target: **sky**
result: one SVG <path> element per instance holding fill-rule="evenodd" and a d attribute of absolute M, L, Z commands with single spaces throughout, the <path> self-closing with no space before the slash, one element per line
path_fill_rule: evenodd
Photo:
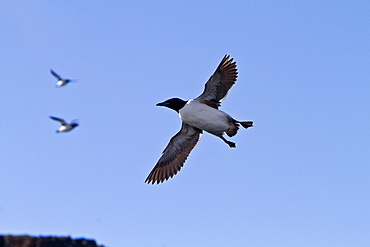
<path fill-rule="evenodd" d="M 370 29 L 370 1 L 149 1 L 47 0 L 24 1 L 0 0 L 0 170 L 0 234 L 85 237 L 109 247 L 125 246 L 182 247 L 194 246 L 277 247 L 328 247 L 369 246 L 370 240 Z M 202 93 L 204 85 L 226 53 L 234 58 L 238 67 L 238 79 L 220 108 L 238 120 L 254 120 L 254 128 L 240 130 L 231 140 L 238 146 L 233 150 L 218 138 L 206 133 L 190 155 L 183 168 L 176 176 L 160 185 L 148 185 L 143 182 L 156 163 L 169 140 L 181 128 L 181 121 L 173 110 L 154 105 L 172 97 L 193 99 Z M 55 116 L 70 121 L 76 119 L 80 125 L 69 133 L 54 133 L 60 126 L 48 116 Z M 63 77 L 78 80 L 58 89 L 50 68 Z"/>

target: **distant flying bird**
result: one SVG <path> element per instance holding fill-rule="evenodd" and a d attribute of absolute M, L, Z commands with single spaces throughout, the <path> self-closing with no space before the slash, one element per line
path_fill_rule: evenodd
<path fill-rule="evenodd" d="M 75 80 L 68 79 L 64 79 L 61 77 L 56 73 L 52 70 L 50 70 L 51 74 L 57 78 L 58 80 L 56 86 L 58 87 L 63 86 L 70 82 L 75 81 Z"/>
<path fill-rule="evenodd" d="M 79 125 L 77 124 L 79 123 L 77 123 L 73 121 L 69 124 L 64 121 L 63 119 L 51 116 L 50 117 L 51 119 L 57 121 L 61 124 L 63 125 L 55 132 L 59 133 L 62 132 L 66 132 L 70 131 Z"/>
<path fill-rule="evenodd" d="M 177 98 L 172 98 L 166 101 L 157 104 L 157 106 L 164 106 L 176 111 L 182 121 L 182 128 L 176 135 L 172 137 L 159 160 L 147 178 L 145 182 L 154 184 L 155 183 L 159 184 L 173 177 L 182 167 L 189 154 L 199 141 L 203 130 L 212 134 L 220 138 L 232 148 L 236 147 L 235 143 L 225 139 L 222 134 L 226 133 L 230 137 L 236 135 L 240 123 L 244 128 L 253 127 L 253 121 L 245 121 L 241 122 L 236 120 L 224 112 L 218 110 L 222 100 L 225 98 L 228 91 L 236 81 L 237 75 L 237 71 L 236 64 L 229 55 L 225 55 L 221 62 L 214 73 L 205 84 L 205 88 L 202 94 L 196 98 L 187 101 Z"/>

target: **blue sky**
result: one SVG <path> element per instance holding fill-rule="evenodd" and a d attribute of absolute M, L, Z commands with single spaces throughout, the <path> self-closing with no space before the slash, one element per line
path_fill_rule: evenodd
<path fill-rule="evenodd" d="M 73 1 L 20 1 L 0 0 L 0 67 L 0 170 L 0 234 L 56 235 L 92 238 L 108 247 L 119 246 L 195 246 L 286 247 L 369 246 L 370 212 L 370 48 L 370 5 L 368 1 Z M 254 128 L 241 131 L 230 140 L 237 142 L 237 149 L 231 149 L 218 138 L 205 133 L 179 174 L 161 185 L 146 185 L 144 180 L 156 163 L 169 140 L 180 129 L 181 123 L 175 112 L 154 105 L 171 97 L 190 99 L 201 94 L 205 83 L 225 54 L 229 54 L 237 61 L 239 77 L 220 109 L 239 120 L 254 120 Z M 50 114 L 68 120 L 79 119 L 80 126 L 69 133 L 55 134 L 59 124 L 49 119 Z M 50 68 L 63 76 L 79 80 L 62 88 L 56 88 Z"/>

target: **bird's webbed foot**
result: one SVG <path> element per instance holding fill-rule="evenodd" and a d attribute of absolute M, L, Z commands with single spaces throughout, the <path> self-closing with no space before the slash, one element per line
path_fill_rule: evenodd
<path fill-rule="evenodd" d="M 222 136 L 219 137 L 225 142 L 225 143 L 229 145 L 230 148 L 236 148 L 236 144 L 233 142 L 227 140 Z"/>

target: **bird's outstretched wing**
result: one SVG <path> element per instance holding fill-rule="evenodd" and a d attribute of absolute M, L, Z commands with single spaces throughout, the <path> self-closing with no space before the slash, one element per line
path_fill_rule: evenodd
<path fill-rule="evenodd" d="M 51 74 L 57 78 L 58 80 L 62 80 L 62 78 L 56 73 L 52 70 L 50 70 Z"/>
<path fill-rule="evenodd" d="M 205 84 L 205 88 L 202 94 L 196 98 L 199 102 L 204 103 L 208 105 L 217 109 L 223 99 L 225 98 L 228 91 L 232 86 L 235 82 L 237 78 L 237 69 L 236 62 L 233 62 L 233 58 L 230 59 L 230 55 L 225 55 L 214 73 Z"/>
<path fill-rule="evenodd" d="M 64 125 L 64 126 L 68 124 L 62 119 L 56 117 L 50 116 L 51 119 L 57 121 L 63 125 Z"/>
<path fill-rule="evenodd" d="M 202 130 L 198 129 L 187 124 L 183 122 L 181 130 L 174 136 L 171 139 L 169 143 L 163 152 L 161 157 L 145 181 L 147 183 L 157 184 L 161 183 L 177 174 L 177 173 L 182 167 L 185 161 L 192 150 L 196 145 L 200 139 L 201 133 L 202 135 Z"/>

